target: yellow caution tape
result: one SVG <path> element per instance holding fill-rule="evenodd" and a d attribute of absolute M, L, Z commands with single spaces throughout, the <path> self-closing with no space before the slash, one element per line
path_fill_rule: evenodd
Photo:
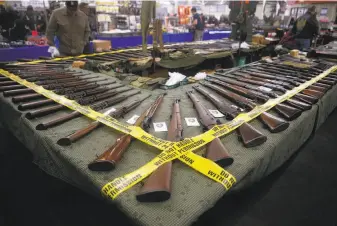
<path fill-rule="evenodd" d="M 263 105 L 258 106 L 248 113 L 243 113 L 239 115 L 232 121 L 224 124 L 216 126 L 203 134 L 191 138 L 187 138 L 179 142 L 171 142 L 153 136 L 147 133 L 139 127 L 125 125 L 112 117 L 104 115 L 98 112 L 94 111 L 88 107 L 82 106 L 77 103 L 34 84 L 21 79 L 17 76 L 0 69 L 0 73 L 9 78 L 32 89 L 41 94 L 71 109 L 79 112 L 94 120 L 99 121 L 104 124 L 121 132 L 126 133 L 147 144 L 162 150 L 160 154 L 142 167 L 124 176 L 117 178 L 103 186 L 102 193 L 113 199 L 123 192 L 130 188 L 144 179 L 160 166 L 167 162 L 178 159 L 211 179 L 220 183 L 229 190 L 236 181 L 235 177 L 213 162 L 195 154 L 191 151 L 197 150 L 217 137 L 220 137 L 231 132 L 244 123 L 254 119 L 262 113 L 270 109 L 279 103 L 283 102 L 314 83 L 326 76 L 333 71 L 337 69 L 337 65 L 328 70 L 307 82 L 306 82 L 281 96 L 275 99 L 271 99 Z"/>
<path fill-rule="evenodd" d="M 177 152 L 183 153 L 178 158 L 180 160 L 206 176 L 224 185 L 226 189 L 229 189 L 236 181 L 235 177 L 219 167 L 213 162 L 195 154 L 192 151 L 197 149 L 211 141 L 217 137 L 220 137 L 231 132 L 243 124 L 257 117 L 262 113 L 272 108 L 277 104 L 283 102 L 329 74 L 337 69 L 336 65 L 318 76 L 306 82 L 292 90 L 277 98 L 271 99 L 264 104 L 256 107 L 251 112 L 240 114 L 230 122 L 216 126 L 204 133 L 192 138 L 187 138 L 175 144 L 169 149 L 164 151 L 159 155 L 148 163 L 140 168 L 124 176 L 117 178 L 103 186 L 102 193 L 112 199 L 114 199 L 121 193 L 127 190 L 144 179 L 160 166 L 165 163 L 173 160 L 177 158 Z M 147 143 L 146 141 L 142 140 L 143 142 Z"/>
<path fill-rule="evenodd" d="M 143 171 L 134 175 L 130 175 L 128 179 L 125 175 L 125 180 L 122 184 L 124 185 L 128 184 L 128 188 L 146 177 L 158 167 L 165 163 L 177 158 L 181 159 L 185 163 L 195 169 L 212 179 L 224 185 L 226 189 L 229 189 L 236 181 L 234 177 L 215 163 L 209 160 L 196 155 L 193 153 L 188 153 L 201 147 L 215 138 L 209 136 L 204 138 L 199 139 L 195 142 L 193 138 L 186 139 L 178 143 L 163 140 L 147 133 L 139 127 L 132 126 L 121 123 L 118 120 L 95 111 L 88 107 L 81 105 L 74 101 L 70 100 L 51 91 L 45 89 L 41 86 L 38 86 L 6 71 L 0 69 L 0 74 L 1 74 L 27 87 L 32 89 L 38 93 L 43 95 L 48 98 L 71 109 L 79 112 L 94 120 L 100 121 L 102 123 L 123 133 L 129 134 L 139 140 L 147 144 L 155 147 L 163 151 L 160 156 L 155 158 L 148 164 L 139 171 Z M 127 189 L 124 188 L 115 194 L 113 198 Z"/>

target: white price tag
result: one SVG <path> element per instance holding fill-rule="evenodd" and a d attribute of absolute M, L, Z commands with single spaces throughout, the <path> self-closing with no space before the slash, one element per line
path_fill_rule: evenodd
<path fill-rule="evenodd" d="M 168 131 L 167 126 L 165 122 L 160 122 L 156 123 L 153 123 L 154 129 L 156 132 L 163 132 Z"/>
<path fill-rule="evenodd" d="M 224 115 L 220 112 L 217 110 L 209 110 L 209 111 L 214 117 L 219 118 L 224 117 Z"/>
<path fill-rule="evenodd" d="M 110 108 L 108 111 L 104 112 L 105 117 L 106 116 L 113 112 L 117 111 L 116 110 L 115 108 Z"/>
<path fill-rule="evenodd" d="M 126 121 L 127 123 L 133 125 L 140 116 L 137 115 L 133 115 L 130 119 Z"/>
<path fill-rule="evenodd" d="M 268 92 L 272 91 L 272 89 L 265 87 L 262 86 L 258 87 L 258 89 L 264 91 Z"/>
<path fill-rule="evenodd" d="M 199 122 L 198 122 L 197 118 L 185 118 L 185 119 L 187 126 L 200 126 Z"/>

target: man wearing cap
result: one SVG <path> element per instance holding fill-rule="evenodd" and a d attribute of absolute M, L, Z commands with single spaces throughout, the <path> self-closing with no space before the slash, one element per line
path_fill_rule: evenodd
<path fill-rule="evenodd" d="M 194 28 L 194 41 L 201 41 L 203 40 L 204 24 L 204 20 L 202 16 L 196 12 L 196 8 L 194 7 L 192 7 L 191 11 L 193 15 L 193 19 L 192 24 Z"/>
<path fill-rule="evenodd" d="M 56 55 L 67 56 L 73 56 L 82 54 L 84 47 L 89 41 L 90 29 L 89 25 L 88 18 L 85 14 L 78 9 L 78 1 L 66 1 L 66 7 L 54 10 L 51 16 L 47 29 L 46 36 L 48 40 L 50 47 L 48 51 L 52 53 L 52 56 L 58 56 Z M 56 49 L 54 41 L 54 35 L 58 38 L 60 43 L 59 50 Z"/>

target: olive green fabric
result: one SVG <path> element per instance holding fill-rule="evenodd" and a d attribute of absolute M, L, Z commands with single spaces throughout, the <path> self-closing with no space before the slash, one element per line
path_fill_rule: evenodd
<path fill-rule="evenodd" d="M 183 58 L 173 59 L 163 59 L 155 63 L 164 68 L 174 69 L 177 68 L 183 68 L 188 67 L 195 66 L 201 63 L 206 59 L 200 55 L 189 55 Z"/>
<path fill-rule="evenodd" d="M 62 147 L 56 144 L 57 140 L 87 125 L 92 121 L 85 117 L 80 117 L 45 131 L 35 131 L 35 127 L 38 123 L 45 122 L 70 112 L 66 110 L 41 118 L 30 120 L 25 119 L 16 106 L 11 103 L 10 98 L 1 97 L 0 119 L 2 124 L 10 129 L 13 133 L 34 155 L 34 162 L 49 174 L 64 180 L 100 198 L 100 188 L 109 181 L 138 169 L 159 153 L 159 151 L 139 141 L 133 141 L 115 170 L 110 172 L 92 172 L 87 168 L 87 164 L 112 145 L 120 134 L 105 126 L 98 129 L 69 147 Z M 290 127 L 284 132 L 272 134 L 264 129 L 260 121 L 254 120 L 251 124 L 269 137 L 267 142 L 261 146 L 247 149 L 239 142 L 235 131 L 221 140 L 235 160 L 233 165 L 226 169 L 237 178 L 237 184 L 231 191 L 237 191 L 247 187 L 269 174 L 281 165 L 308 139 L 315 127 L 315 120 L 320 123 L 336 105 L 337 88 L 333 87 L 322 99 L 317 105 L 313 106 L 312 110 L 305 112 L 297 119 L 291 122 Z M 178 226 L 190 225 L 203 213 L 212 207 L 226 192 L 221 185 L 209 179 L 176 160 L 173 166 L 172 195 L 171 199 L 163 203 L 138 203 L 135 197 L 141 185 L 136 185 L 121 195 L 113 202 L 138 224 L 150 226 Z M 184 117 L 198 117 L 185 92 L 191 89 L 191 85 L 186 85 L 169 91 L 163 102 L 159 107 L 152 122 L 164 122 L 169 123 L 172 103 L 175 98 L 180 98 L 181 114 L 185 137 L 191 137 L 202 133 L 202 127 L 187 127 Z M 124 122 L 135 114 L 139 115 L 148 108 L 161 90 L 151 91 L 152 96 L 131 112 L 127 114 L 120 120 Z M 157 137 L 166 138 L 167 132 L 155 132 L 151 126 L 149 132 Z M 208 109 L 216 109 L 213 105 L 198 94 L 196 94 Z M 126 101 L 115 106 L 119 106 L 137 97 L 133 96 Z M 144 90 L 138 97 L 151 92 Z M 199 155 L 203 151 L 197 151 Z"/>

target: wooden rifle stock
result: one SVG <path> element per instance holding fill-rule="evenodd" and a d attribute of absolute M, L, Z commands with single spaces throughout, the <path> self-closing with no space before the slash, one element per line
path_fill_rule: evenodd
<path fill-rule="evenodd" d="M 309 110 L 312 108 L 312 105 L 308 104 L 304 102 L 298 101 L 294 99 L 289 99 L 285 101 L 287 104 L 296 108 L 298 108 L 304 111 Z"/>
<path fill-rule="evenodd" d="M 127 149 L 132 140 L 132 136 L 128 134 L 124 134 L 116 140 L 115 144 L 107 150 L 102 154 L 96 158 L 93 162 L 89 163 L 88 168 L 93 171 L 109 171 L 115 168 L 116 164 L 119 162 L 122 157 L 122 156 Z M 155 101 L 151 106 L 151 107 L 144 111 L 141 116 L 137 119 L 134 125 L 139 127 L 142 123 L 142 122 L 155 107 L 155 110 L 162 101 L 163 97 L 166 94 L 160 94 Z"/>
<path fill-rule="evenodd" d="M 296 108 L 290 107 L 292 106 L 285 105 L 281 103 L 279 104 L 278 104 L 272 109 L 274 109 L 280 114 L 288 120 L 293 120 L 297 118 L 301 115 L 302 111 Z"/>
<path fill-rule="evenodd" d="M 50 104 L 54 103 L 56 102 L 51 99 L 46 99 L 44 100 L 36 101 L 23 104 L 21 104 L 18 106 L 18 110 L 22 111 L 30 109 L 34 109 L 38 107 L 44 106 Z"/>
<path fill-rule="evenodd" d="M 294 97 L 300 100 L 309 104 L 313 104 L 312 105 L 317 103 L 319 99 L 315 97 L 299 93 L 298 93 L 294 95 Z"/>
<path fill-rule="evenodd" d="M 65 108 L 66 108 L 65 106 L 57 104 L 58 105 L 55 105 L 39 109 L 26 113 L 26 118 L 31 119 L 47 115 L 51 113 L 53 113 Z"/>
<path fill-rule="evenodd" d="M 41 94 L 37 93 L 34 93 L 30 94 L 26 94 L 13 97 L 12 100 L 13 103 L 25 102 L 31 100 L 37 99 L 43 97 L 45 97 Z"/>
<path fill-rule="evenodd" d="M 321 98 L 324 96 L 324 93 L 314 90 L 310 89 L 303 89 L 305 90 L 301 91 L 303 94 L 315 97 L 320 99 Z"/>
<path fill-rule="evenodd" d="M 160 202 L 165 201 L 169 199 L 171 195 L 172 162 L 170 161 L 157 168 L 145 181 L 142 187 L 136 196 L 136 199 L 140 202 Z M 182 139 L 182 131 L 183 131 L 180 113 L 179 100 L 180 99 L 176 99 L 173 104 L 171 118 L 168 130 L 167 140 L 171 141 L 178 141 Z"/>
<path fill-rule="evenodd" d="M 89 163 L 88 168 L 93 171 L 108 171 L 113 170 L 122 157 L 123 154 L 129 146 L 131 142 L 132 136 L 127 134 L 124 134 L 116 140 L 115 144 L 107 150 L 102 154 L 96 158 L 93 162 Z"/>
<path fill-rule="evenodd" d="M 94 130 L 102 125 L 99 121 L 94 121 L 87 126 L 73 133 L 66 137 L 62 138 L 57 141 L 58 144 L 62 146 L 68 146 L 85 136 L 92 132 Z M 125 105 L 124 105 L 118 109 L 111 108 L 103 113 L 105 114 L 103 115 L 110 115 L 115 118 L 118 118 L 127 113 L 138 106 L 146 99 L 151 95 L 148 95 L 140 99 L 136 99 L 136 100 Z M 111 104 L 109 103 L 108 102 L 107 106 Z"/>
<path fill-rule="evenodd" d="M 289 127 L 289 122 L 287 122 L 267 112 L 264 112 L 260 114 L 259 118 L 263 123 L 264 125 L 268 127 L 269 131 L 272 133 L 276 133 L 281 132 L 285 130 Z"/>
<path fill-rule="evenodd" d="M 59 139 L 57 143 L 62 146 L 68 146 L 75 142 L 81 138 L 87 135 L 92 131 L 99 127 L 102 124 L 98 121 L 94 121 L 84 128 L 80 130 L 79 130 L 72 134 L 66 137 Z"/>
<path fill-rule="evenodd" d="M 207 158 L 217 163 L 219 166 L 224 167 L 231 165 L 233 163 L 234 159 L 229 155 L 227 150 L 220 140 L 219 138 L 215 138 L 213 141 L 208 144 L 207 143 L 206 154 L 206 158 Z M 220 123 L 216 120 L 215 119 L 193 94 L 193 91 L 187 91 L 187 94 L 190 98 L 198 114 L 201 123 L 204 127 L 205 128 L 210 129 L 216 125 Z"/>
<path fill-rule="evenodd" d="M 232 165 L 232 164 L 234 161 L 234 159 L 229 155 L 227 150 L 219 138 L 215 138 L 208 144 L 207 145 L 206 154 L 206 158 L 212 160 L 220 166 L 224 168 L 225 167 Z"/>

